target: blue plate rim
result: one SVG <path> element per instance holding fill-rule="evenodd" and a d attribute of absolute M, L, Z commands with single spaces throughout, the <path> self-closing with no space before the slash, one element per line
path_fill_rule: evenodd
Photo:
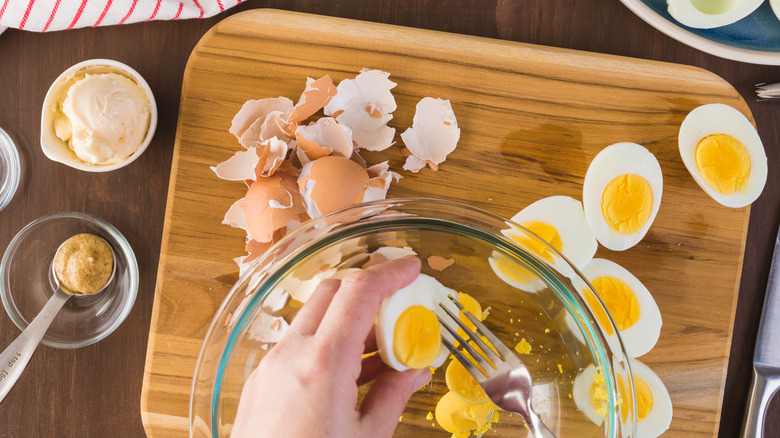
<path fill-rule="evenodd" d="M 765 65 L 780 65 L 780 53 L 748 49 L 731 46 L 711 40 L 691 32 L 670 21 L 656 12 L 640 0 L 619 0 L 636 15 L 651 26 L 670 37 L 680 42 L 703 52 L 726 59 L 747 63 Z"/>

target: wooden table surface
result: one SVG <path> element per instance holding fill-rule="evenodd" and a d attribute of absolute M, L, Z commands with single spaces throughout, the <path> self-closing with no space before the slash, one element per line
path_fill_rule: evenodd
<path fill-rule="evenodd" d="M 0 213 L 0 252 L 4 250 L 17 231 L 34 219 L 53 212 L 78 211 L 100 216 L 114 225 L 125 235 L 136 253 L 142 278 L 136 304 L 126 321 L 103 342 L 74 351 L 40 347 L 21 378 L 0 407 L 0 437 L 79 436 L 143 436 L 139 401 L 181 87 L 182 75 L 190 52 L 199 39 L 213 24 L 232 13 L 254 7 L 270 7 L 568 48 L 695 65 L 709 70 L 728 80 L 747 100 L 766 148 L 771 170 L 764 194 L 753 203 L 719 437 L 738 436 L 750 382 L 752 357 L 780 211 L 780 178 L 776 169 L 780 161 L 780 104 L 756 102 L 752 96 L 754 83 L 780 80 L 780 68 L 757 66 L 722 59 L 696 51 L 660 33 L 632 14 L 617 0 L 592 0 L 584 2 L 537 0 L 356 0 L 253 1 L 211 19 L 176 22 L 157 22 L 39 34 L 9 29 L 0 38 L 0 126 L 12 136 L 20 152 L 23 170 L 20 188 L 11 203 Z M 51 82 L 68 67 L 82 60 L 101 57 L 128 63 L 145 77 L 155 94 L 160 116 L 155 139 L 147 151 L 135 162 L 125 168 L 105 174 L 83 173 L 45 159 L 38 143 L 42 100 Z M 0 312 L 0 349 L 8 344 L 20 333 L 5 312 Z M 775 400 L 770 409 L 766 437 L 780 437 L 780 400 Z"/>

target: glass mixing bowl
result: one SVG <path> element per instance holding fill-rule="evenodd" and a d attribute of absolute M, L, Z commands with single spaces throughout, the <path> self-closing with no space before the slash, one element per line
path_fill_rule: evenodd
<path fill-rule="evenodd" d="M 252 371 L 280 338 L 282 328 L 295 317 L 303 301 L 309 281 L 324 272 L 359 267 L 380 247 L 410 247 L 423 262 L 422 272 L 432 276 L 446 286 L 472 296 L 490 313 L 484 323 L 512 349 L 523 338 L 533 346 L 530 354 L 519 356 L 527 366 L 534 381 L 533 408 L 557 437 L 622 437 L 635 435 L 635 396 L 627 357 L 618 335 L 605 337 L 579 292 L 592 287 L 563 256 L 527 230 L 499 216 L 463 204 L 431 199 L 393 199 L 350 207 L 304 224 L 265 253 L 235 284 L 217 312 L 204 341 L 195 372 L 190 403 L 190 435 L 196 437 L 229 437 L 243 385 Z M 434 411 L 438 401 L 447 391 L 443 366 L 435 371 L 431 384 L 413 394 L 396 429 L 395 437 L 447 437 L 451 435 L 425 416 Z M 528 433 L 521 416 L 503 414 L 486 437 L 524 437 Z M 594 415 L 592 404 L 579 409 L 574 399 L 590 401 L 594 368 L 604 376 L 604 416 Z M 454 264 L 438 272 L 425 261 L 432 255 L 454 260 Z"/>

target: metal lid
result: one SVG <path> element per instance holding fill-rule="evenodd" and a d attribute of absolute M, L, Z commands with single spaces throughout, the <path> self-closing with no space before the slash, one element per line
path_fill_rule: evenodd
<path fill-rule="evenodd" d="M 13 141 L 7 133 L 0 127 L 0 210 L 2 210 L 12 199 L 18 187 L 21 174 L 21 168 L 19 156 L 15 145 Z"/>

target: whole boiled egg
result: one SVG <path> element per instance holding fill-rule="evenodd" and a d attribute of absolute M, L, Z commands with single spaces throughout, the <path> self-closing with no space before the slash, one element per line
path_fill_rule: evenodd
<path fill-rule="evenodd" d="M 762 193 L 767 177 L 767 159 L 763 145 L 756 130 L 750 122 L 741 112 L 730 106 L 722 104 L 709 104 L 698 107 L 688 114 L 681 125 L 678 138 L 680 155 L 685 165 L 699 186 L 713 199 L 724 206 L 737 208 L 746 206 L 753 202 Z"/>
<path fill-rule="evenodd" d="M 662 324 L 662 319 L 658 306 L 649 291 L 636 277 L 623 267 L 609 260 L 596 258 L 582 269 L 583 274 L 590 282 L 614 321 L 629 357 L 639 357 L 650 351 L 658 341 Z M 608 337 L 614 334 L 613 329 L 592 291 L 586 288 L 582 294 L 602 329 Z"/>
<path fill-rule="evenodd" d="M 704 29 L 714 28 L 731 24 L 747 16 L 757 9 L 763 2 L 763 0 L 667 0 L 669 13 L 675 20 L 688 27 Z"/>
<path fill-rule="evenodd" d="M 399 371 L 442 366 L 450 352 L 442 343 L 442 335 L 449 336 L 439 322 L 437 314 L 449 319 L 439 305 L 444 304 L 453 314 L 458 315 L 459 309 L 447 296 L 457 297 L 457 292 L 444 286 L 434 278 L 421 273 L 413 282 L 384 300 L 380 304 L 376 320 L 376 334 L 378 351 L 383 361 L 389 366 Z"/>
<path fill-rule="evenodd" d="M 630 365 L 633 376 L 636 395 L 637 437 L 648 438 L 654 438 L 665 432 L 670 426 L 673 414 L 673 406 L 667 389 L 661 379 L 645 364 L 635 359 L 630 359 Z M 624 402 L 632 403 L 627 383 L 623 379 L 623 375 L 618 375 L 618 387 Z M 628 419 L 628 409 L 623 409 L 621 421 L 625 424 Z"/>
<path fill-rule="evenodd" d="M 586 218 L 595 237 L 604 247 L 613 250 L 625 250 L 635 245 L 644 237 L 656 216 L 661 202 L 663 183 L 661 168 L 655 156 L 644 147 L 635 143 L 625 142 L 607 146 L 594 157 L 587 170 L 583 185 L 583 205 Z"/>

